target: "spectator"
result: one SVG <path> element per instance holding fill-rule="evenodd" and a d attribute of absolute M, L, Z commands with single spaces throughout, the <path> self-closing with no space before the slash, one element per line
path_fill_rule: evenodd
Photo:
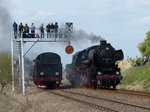
<path fill-rule="evenodd" d="M 146 56 L 144 56 L 143 63 L 144 66 L 148 61 L 148 57 Z"/>
<path fill-rule="evenodd" d="M 14 38 L 17 39 L 17 32 L 18 26 L 16 22 L 14 22 L 13 26 L 14 34 Z"/>
<path fill-rule="evenodd" d="M 21 39 L 21 34 L 23 33 L 24 27 L 22 24 L 23 23 L 20 23 L 19 28 L 19 36 Z"/>
<path fill-rule="evenodd" d="M 129 60 L 129 56 L 127 56 L 127 60 L 129 63 L 130 58 Z"/>
<path fill-rule="evenodd" d="M 28 38 L 29 34 L 29 26 L 26 24 L 25 23 L 24 31 L 23 35 L 24 34 L 23 38 Z"/>
<path fill-rule="evenodd" d="M 52 22 L 51 24 L 50 31 L 51 37 L 54 37 L 54 26 Z"/>
<path fill-rule="evenodd" d="M 129 60 L 131 61 L 132 59 L 130 56 Z"/>
<path fill-rule="evenodd" d="M 35 28 L 34 23 L 32 23 L 30 28 L 31 30 L 31 38 L 35 38 Z"/>
<path fill-rule="evenodd" d="M 135 67 L 141 66 L 140 65 L 140 64 L 138 60 L 138 59 L 137 55 L 136 58 Z"/>
<path fill-rule="evenodd" d="M 47 38 L 51 37 L 50 36 L 50 30 L 51 26 L 50 23 L 46 26 L 47 34 Z"/>
<path fill-rule="evenodd" d="M 54 29 L 55 34 L 55 38 L 57 38 L 58 34 L 58 26 L 57 22 L 55 22 Z"/>
<path fill-rule="evenodd" d="M 150 62 L 150 55 L 148 58 L 148 62 Z"/>
<path fill-rule="evenodd" d="M 44 24 L 41 24 L 41 26 L 39 28 L 41 34 L 41 38 L 44 38 Z"/>

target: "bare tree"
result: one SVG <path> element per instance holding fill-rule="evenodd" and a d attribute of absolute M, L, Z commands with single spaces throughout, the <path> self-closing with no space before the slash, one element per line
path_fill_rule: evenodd
<path fill-rule="evenodd" d="M 11 82 L 11 59 L 9 55 L 4 54 L 0 54 L 0 82 L 1 88 L 0 93 L 2 94 L 4 90 L 4 87 Z"/>

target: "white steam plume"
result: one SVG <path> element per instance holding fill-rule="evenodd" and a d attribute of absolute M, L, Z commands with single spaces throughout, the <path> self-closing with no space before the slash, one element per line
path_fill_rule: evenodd
<path fill-rule="evenodd" d="M 12 21 L 11 23 L 11 18 L 8 6 L 7 6 L 9 2 L 9 0 L 0 0 L 0 52 L 2 52 L 9 53 L 10 51 L 10 47 L 11 43 L 10 45 L 11 31 L 12 26 L 11 25 Z"/>

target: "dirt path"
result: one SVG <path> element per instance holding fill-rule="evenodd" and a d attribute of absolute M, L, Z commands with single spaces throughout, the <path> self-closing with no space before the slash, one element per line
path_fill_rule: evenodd
<path fill-rule="evenodd" d="M 21 93 L 17 93 L 11 92 L 11 90 L 9 87 L 3 96 L 0 96 L 0 112 L 99 112 L 101 111 L 97 109 L 69 99 L 53 94 L 49 91 L 57 91 L 61 93 L 62 95 L 63 91 L 60 89 L 63 89 L 69 91 L 83 93 L 88 95 L 92 95 L 97 97 L 101 97 L 115 100 L 120 101 L 125 101 L 125 102 L 147 106 L 149 106 L 150 105 L 149 100 L 150 102 L 149 97 L 136 96 L 125 94 L 118 93 L 114 91 L 99 90 L 95 90 L 86 88 L 71 88 L 66 86 L 66 88 L 64 88 L 53 90 L 39 89 L 35 87 L 29 87 L 27 90 L 27 91 L 26 95 L 22 95 Z M 75 97 L 75 94 L 73 97 L 85 100 L 86 97 Z M 88 99 L 88 103 L 90 100 L 92 103 L 96 101 L 97 100 Z M 98 104 L 101 102 L 99 101 L 98 100 L 96 104 Z M 72 95 L 67 95 L 70 96 Z"/>
<path fill-rule="evenodd" d="M 97 110 L 85 105 L 83 105 L 79 103 L 75 102 L 65 98 L 56 96 L 56 95 L 51 94 L 43 90 L 39 89 L 38 89 L 35 87 L 29 87 L 27 93 L 24 97 L 22 94 L 9 92 L 9 94 L 1 96 L 5 99 L 2 101 L 0 101 L 0 112 L 98 112 Z"/>

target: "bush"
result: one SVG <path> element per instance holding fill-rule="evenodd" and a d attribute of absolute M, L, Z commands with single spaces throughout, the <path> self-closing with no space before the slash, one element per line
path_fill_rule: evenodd
<path fill-rule="evenodd" d="M 140 52 L 141 52 L 142 56 L 150 56 L 150 31 L 146 33 L 146 39 L 144 39 L 144 41 L 140 43 L 139 43 L 138 47 Z"/>
<path fill-rule="evenodd" d="M 0 77 L 1 91 L 0 92 L 2 93 L 5 86 L 6 85 L 10 83 L 11 81 L 11 57 L 8 55 L 4 54 L 0 54 Z"/>

